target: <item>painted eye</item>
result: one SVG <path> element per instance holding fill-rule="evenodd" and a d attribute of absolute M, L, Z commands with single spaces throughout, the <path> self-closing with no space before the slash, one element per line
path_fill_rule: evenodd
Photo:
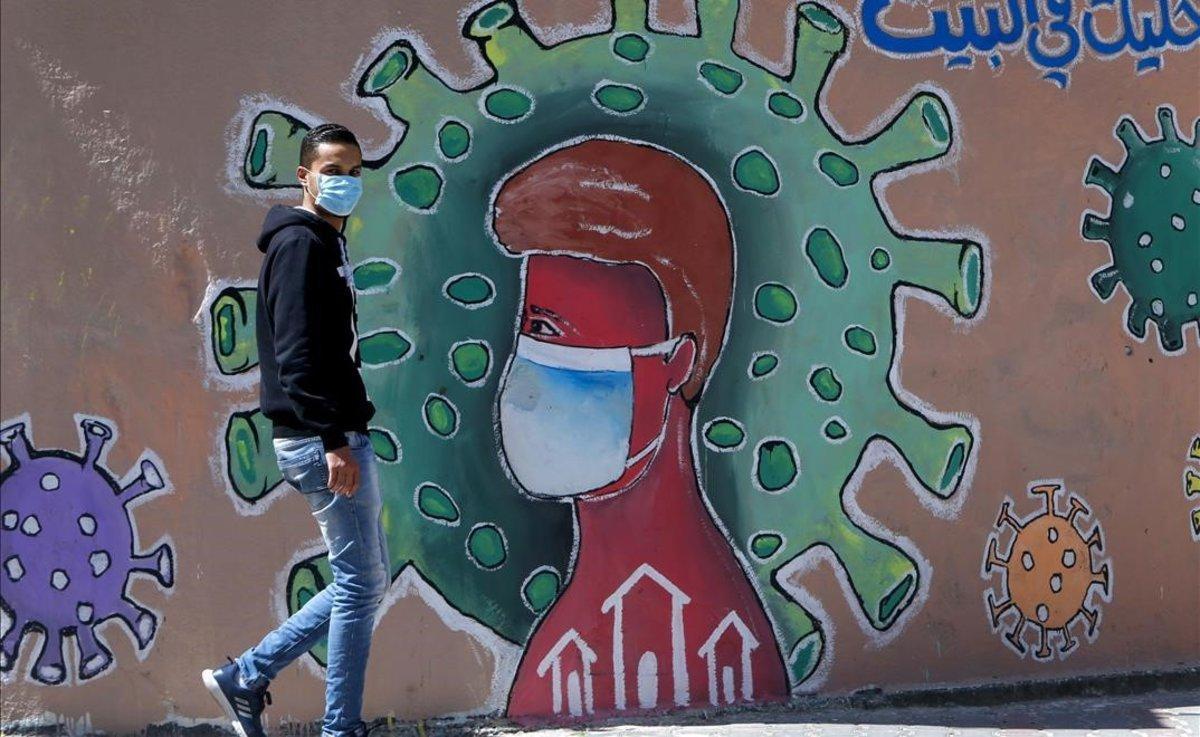
<path fill-rule="evenodd" d="M 533 318 L 530 322 L 529 333 L 536 336 L 555 337 L 561 336 L 562 332 L 548 320 L 541 318 Z"/>

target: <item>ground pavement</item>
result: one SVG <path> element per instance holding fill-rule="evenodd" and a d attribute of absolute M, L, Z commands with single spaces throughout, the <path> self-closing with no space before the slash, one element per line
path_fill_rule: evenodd
<path fill-rule="evenodd" d="M 495 737 L 966 737 L 1082 737 L 1116 735 L 1144 735 L 1148 737 L 1200 737 L 1200 689 L 1113 696 L 1093 696 L 1018 702 L 1001 705 L 975 706 L 850 708 L 833 704 L 799 709 L 771 708 L 710 716 L 696 715 L 664 717 L 656 721 L 628 722 L 582 728 L 519 729 L 498 724 L 397 726 L 389 731 L 391 737 L 457 737 L 464 735 Z M 372 737 L 382 737 L 389 732 L 385 727 L 372 732 Z"/>

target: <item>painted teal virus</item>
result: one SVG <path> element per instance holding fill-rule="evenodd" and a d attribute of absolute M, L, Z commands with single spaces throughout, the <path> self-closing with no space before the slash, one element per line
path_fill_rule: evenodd
<path fill-rule="evenodd" d="M 709 175 L 728 206 L 737 246 L 737 274 L 728 340 L 700 407 L 697 443 L 707 499 L 759 587 L 796 686 L 813 677 L 825 651 L 825 633 L 786 574 L 806 554 L 832 551 L 871 630 L 886 632 L 915 600 L 923 583 L 913 556 L 883 527 L 852 518 L 851 478 L 877 461 L 880 444 L 892 448 L 927 494 L 941 500 L 957 492 L 975 444 L 967 426 L 930 420 L 888 377 L 897 358 L 903 286 L 969 319 L 981 305 L 984 263 L 978 243 L 922 239 L 897 233 L 872 189 L 876 179 L 944 156 L 953 143 L 952 119 L 938 94 L 920 91 L 873 137 L 849 142 L 830 125 L 816 101 L 847 41 L 844 23 L 819 4 L 803 3 L 796 14 L 794 67 L 780 76 L 730 50 L 738 6 L 729 0 L 702 1 L 698 6 L 699 35 L 650 30 L 644 0 L 617 0 L 612 28 L 547 47 L 535 40 L 510 2 L 495 2 L 473 13 L 465 28 L 496 73 L 473 90 L 453 90 L 421 64 L 410 42 L 387 38 L 356 82 L 359 96 L 382 104 L 403 133 L 394 149 L 364 166 L 365 197 L 346 226 L 359 300 L 365 380 L 379 411 L 372 429 L 385 497 L 385 525 L 395 574 L 412 565 L 457 609 L 477 619 L 511 642 L 524 643 L 536 618 L 554 601 L 568 574 L 573 531 L 568 507 L 529 500 L 518 493 L 501 467 L 492 421 L 498 378 L 511 350 L 519 292 L 519 263 L 501 254 L 485 231 L 491 189 L 513 169 L 567 140 L 605 135 L 646 142 L 673 151 Z M 257 189 L 290 189 L 300 140 L 314 122 L 269 109 L 256 111 L 246 129 L 243 181 Z M 260 413 L 236 413 L 227 429 L 227 465 L 235 494 L 248 503 L 270 499 L 279 482 Z M 220 371 L 245 372 L 251 365 L 252 300 L 227 293 L 212 305 L 212 349 Z M 329 579 L 323 557 L 298 562 L 288 577 L 288 608 L 295 611 Z"/>
<path fill-rule="evenodd" d="M 1155 323 L 1161 348 L 1169 354 L 1185 350 L 1184 327 L 1200 322 L 1200 153 L 1197 149 L 1200 117 L 1194 122 L 1192 141 L 1180 138 L 1172 108 L 1158 108 L 1160 138 L 1148 139 L 1130 117 L 1121 118 L 1114 133 L 1125 149 L 1125 158 L 1116 170 L 1099 157 L 1090 159 L 1084 182 L 1103 189 L 1112 200 L 1107 215 L 1086 212 L 1082 222 L 1082 234 L 1085 239 L 1107 242 L 1112 256 L 1112 264 L 1093 273 L 1090 285 L 1103 302 L 1111 298 L 1118 284 L 1123 284 L 1130 298 L 1126 314 L 1126 328 L 1138 341 L 1145 338 L 1147 321 Z"/>

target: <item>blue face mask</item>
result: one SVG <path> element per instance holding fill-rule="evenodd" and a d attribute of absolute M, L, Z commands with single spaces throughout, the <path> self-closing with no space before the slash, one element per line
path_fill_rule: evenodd
<path fill-rule="evenodd" d="M 363 189 L 361 177 L 345 175 L 329 175 L 321 173 L 315 173 L 318 191 L 315 197 L 315 204 L 332 214 L 341 217 L 347 216 L 351 213 L 361 197 Z M 310 181 L 314 173 L 310 171 Z"/>
<path fill-rule="evenodd" d="M 599 489 L 621 478 L 626 469 L 658 448 L 663 434 L 631 457 L 630 448 L 633 414 L 632 356 L 670 352 L 676 340 L 644 348 L 583 348 L 543 342 L 521 334 L 502 384 L 499 400 L 499 426 L 505 460 L 516 481 L 532 496 L 555 498 L 573 496 Z"/>

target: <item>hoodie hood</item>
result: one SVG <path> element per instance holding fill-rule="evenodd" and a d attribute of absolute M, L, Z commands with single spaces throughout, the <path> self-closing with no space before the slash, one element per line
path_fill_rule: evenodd
<path fill-rule="evenodd" d="M 261 232 L 257 240 L 257 247 L 260 252 L 266 253 L 273 238 L 278 232 L 288 227 L 297 226 L 304 227 L 310 230 L 322 240 L 336 242 L 340 234 L 333 226 L 315 214 L 301 208 L 277 204 L 271 207 L 265 217 Z"/>

